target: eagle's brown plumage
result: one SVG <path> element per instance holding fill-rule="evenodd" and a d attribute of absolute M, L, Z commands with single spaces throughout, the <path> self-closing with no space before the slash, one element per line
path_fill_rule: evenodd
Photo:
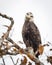
<path fill-rule="evenodd" d="M 22 31 L 22 34 L 23 40 L 27 47 L 31 47 L 35 50 L 33 51 L 36 52 L 39 46 L 40 43 L 41 45 L 41 38 L 40 33 L 36 25 L 34 24 L 33 19 L 33 14 L 31 12 L 27 12 L 29 13 L 26 13 L 25 20 Z"/>

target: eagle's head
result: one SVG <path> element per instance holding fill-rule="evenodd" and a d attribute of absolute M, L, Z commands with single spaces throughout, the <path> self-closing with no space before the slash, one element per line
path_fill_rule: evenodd
<path fill-rule="evenodd" d="M 33 14 L 31 12 L 27 12 L 29 13 L 26 13 L 25 18 L 26 21 L 31 21 L 29 22 L 33 21 Z"/>

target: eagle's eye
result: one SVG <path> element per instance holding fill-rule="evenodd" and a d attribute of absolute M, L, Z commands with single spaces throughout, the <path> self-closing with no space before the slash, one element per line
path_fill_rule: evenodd
<path fill-rule="evenodd" d="M 32 15 L 31 17 L 33 17 Z"/>
<path fill-rule="evenodd" d="M 29 13 L 26 14 L 29 15 Z"/>

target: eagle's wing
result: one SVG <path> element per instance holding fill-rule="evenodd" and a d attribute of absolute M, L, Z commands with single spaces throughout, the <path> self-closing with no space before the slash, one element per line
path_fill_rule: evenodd
<path fill-rule="evenodd" d="M 41 44 L 41 38 L 40 33 L 36 25 L 32 22 L 30 24 L 30 34 L 32 35 L 30 35 L 32 39 L 36 40 L 34 41 Z"/>
<path fill-rule="evenodd" d="M 24 24 L 22 31 L 22 34 L 23 40 L 27 47 L 29 47 L 30 46 L 28 36 L 30 31 L 29 30 L 29 24 L 27 25 Z"/>

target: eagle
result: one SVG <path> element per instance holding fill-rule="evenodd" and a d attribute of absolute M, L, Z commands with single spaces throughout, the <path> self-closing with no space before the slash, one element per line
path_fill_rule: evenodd
<path fill-rule="evenodd" d="M 25 21 L 22 29 L 22 36 L 23 40 L 26 45 L 26 47 L 32 47 L 34 51 L 35 53 L 39 47 L 39 46 L 42 42 L 41 43 L 41 38 L 40 33 L 38 28 L 34 22 L 33 18 L 34 18 L 33 14 L 31 12 L 27 12 L 29 13 L 26 13 L 25 17 Z M 37 53 L 36 57 L 38 57 L 39 53 Z"/>

